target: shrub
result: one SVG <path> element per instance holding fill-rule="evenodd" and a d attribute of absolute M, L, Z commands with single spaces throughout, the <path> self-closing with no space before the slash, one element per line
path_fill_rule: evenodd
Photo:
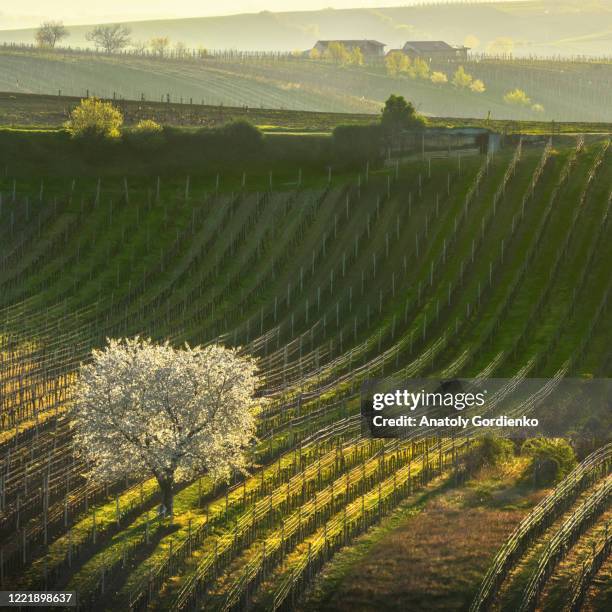
<path fill-rule="evenodd" d="M 442 72 L 436 71 L 432 73 L 430 78 L 432 83 L 437 84 L 444 84 L 448 82 L 448 78 L 446 74 Z"/>
<path fill-rule="evenodd" d="M 151 148 L 157 148 L 163 144 L 165 140 L 164 135 L 164 130 L 162 126 L 153 120 L 145 119 L 140 121 L 131 131 L 126 134 L 126 139 L 131 143 L 142 149 Z"/>
<path fill-rule="evenodd" d="M 553 484 L 561 479 L 573 469 L 576 464 L 576 456 L 574 450 L 567 441 L 562 439 L 532 438 L 524 442 L 521 449 L 521 454 L 531 458 L 531 466 L 535 485 L 542 486 Z"/>
<path fill-rule="evenodd" d="M 497 465 L 506 462 L 514 456 L 514 445 L 512 441 L 505 438 L 490 436 L 485 436 L 482 441 L 481 454 L 485 465 Z"/>
<path fill-rule="evenodd" d="M 507 92 L 504 96 L 504 101 L 509 104 L 517 106 L 531 106 L 531 99 L 527 95 L 525 91 L 517 88 L 517 89 Z"/>
<path fill-rule="evenodd" d="M 206 157 L 210 157 L 218 161 L 233 162 L 238 160 L 257 159 L 264 153 L 264 141 L 262 132 L 255 126 L 245 120 L 238 120 L 226 124 L 220 127 L 212 128 L 204 128 L 198 131 L 193 137 L 192 144 L 198 148 L 198 153 Z M 167 128 L 164 132 L 167 139 L 173 140 L 177 137 L 182 138 L 181 134 Z"/>
<path fill-rule="evenodd" d="M 139 121 L 134 130 L 139 133 L 154 134 L 163 132 L 162 126 L 153 120 L 149 119 L 146 119 Z"/>
<path fill-rule="evenodd" d="M 332 143 L 334 159 L 341 164 L 350 165 L 359 164 L 368 160 L 374 160 L 380 158 L 382 146 L 382 130 L 380 124 L 371 124 L 369 125 L 341 125 L 336 127 L 333 132 Z"/>
<path fill-rule="evenodd" d="M 465 70 L 463 66 L 459 66 L 453 76 L 453 85 L 458 88 L 469 88 L 473 81 L 472 75 L 468 74 Z"/>
<path fill-rule="evenodd" d="M 478 79 L 476 79 L 471 83 L 470 87 L 471 91 L 475 92 L 476 93 L 483 93 L 487 90 L 482 80 Z"/>
<path fill-rule="evenodd" d="M 113 106 L 110 102 L 105 102 L 96 98 L 82 99 L 79 105 L 70 113 L 70 118 L 65 124 L 65 128 L 73 138 L 86 138 L 115 139 L 120 137 L 121 133 L 121 127 L 123 123 L 123 117 L 120 111 Z"/>
<path fill-rule="evenodd" d="M 466 465 L 470 471 L 474 471 L 486 466 L 496 466 L 506 462 L 514 456 L 514 446 L 513 442 L 507 439 L 493 436 L 486 436 L 466 460 Z"/>
<path fill-rule="evenodd" d="M 220 142 L 223 147 L 227 147 L 226 153 L 230 153 L 233 157 L 235 151 L 239 151 L 248 156 L 254 155 L 260 153 L 263 147 L 263 134 L 257 127 L 248 122 L 243 120 L 239 120 L 227 124 L 214 131 L 220 138 Z"/>

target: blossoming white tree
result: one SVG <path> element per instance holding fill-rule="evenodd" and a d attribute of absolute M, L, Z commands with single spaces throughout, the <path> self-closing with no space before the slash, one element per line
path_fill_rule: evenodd
<path fill-rule="evenodd" d="M 256 367 L 252 359 L 239 356 L 235 350 L 216 345 L 176 350 L 168 344 L 156 345 L 149 340 L 137 339 L 109 340 L 105 350 L 94 350 L 92 363 L 81 367 L 76 396 L 74 421 L 75 441 L 82 454 L 91 461 L 90 477 L 103 481 L 111 481 L 126 474 L 156 477 L 162 493 L 163 505 L 168 514 L 173 514 L 173 493 L 175 483 L 205 472 L 214 478 L 225 477 L 234 469 L 244 469 L 246 465 L 245 450 L 253 439 L 255 428 L 254 393 L 257 382 Z"/>

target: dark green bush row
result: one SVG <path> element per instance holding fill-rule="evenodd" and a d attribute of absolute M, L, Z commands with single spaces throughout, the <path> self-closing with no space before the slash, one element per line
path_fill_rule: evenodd
<path fill-rule="evenodd" d="M 278 168 L 302 167 L 305 171 L 310 168 L 323 172 L 330 166 L 339 169 L 364 166 L 366 160 L 375 161 L 380 155 L 380 129 L 378 125 L 358 127 L 346 126 L 337 127 L 332 136 L 303 134 L 263 134 L 249 123 L 237 122 L 219 128 L 193 131 L 176 128 L 164 128 L 162 132 L 152 133 L 124 130 L 121 138 L 114 139 L 88 138 L 71 138 L 67 132 L 59 131 L 48 132 L 0 131 L 0 173 L 9 176 L 49 175 L 54 176 L 99 176 L 120 174 L 159 175 L 236 171 L 266 172 Z"/>

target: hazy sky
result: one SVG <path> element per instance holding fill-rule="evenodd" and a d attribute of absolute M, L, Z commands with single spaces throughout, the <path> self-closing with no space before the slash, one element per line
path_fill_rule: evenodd
<path fill-rule="evenodd" d="M 35 26 L 43 19 L 61 19 L 67 24 L 75 24 L 110 21 L 218 15 L 267 10 L 273 11 L 310 10 L 328 7 L 338 8 L 404 6 L 417 3 L 417 0 L 226 0 L 222 2 L 206 0 L 175 0 L 170 1 L 142 0 L 0 0 L 0 29 L 27 27 Z"/>

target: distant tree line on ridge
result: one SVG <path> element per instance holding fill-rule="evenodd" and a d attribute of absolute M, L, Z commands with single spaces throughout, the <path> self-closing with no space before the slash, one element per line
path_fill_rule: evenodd
<path fill-rule="evenodd" d="M 96 49 L 109 53 L 117 53 L 129 48 L 140 54 L 149 53 L 157 57 L 165 57 L 171 53 L 173 58 L 181 59 L 193 56 L 203 58 L 210 54 L 204 46 L 192 51 L 180 40 L 172 45 L 169 37 L 165 36 L 154 37 L 148 41 L 132 41 L 131 30 L 128 26 L 120 24 L 101 24 L 93 27 L 85 36 L 86 40 L 94 45 Z M 428 62 L 420 57 L 412 59 L 400 51 L 392 51 L 383 59 L 387 75 L 394 78 L 405 77 L 429 82 L 440 87 L 448 86 L 482 95 L 487 89 L 485 83 L 467 72 L 463 65 L 458 66 L 451 76 L 441 70 L 433 70 Z M 291 55 L 295 57 L 305 57 L 315 60 L 328 61 L 340 66 L 364 66 L 364 55 L 359 47 L 348 48 L 339 41 L 332 41 L 322 54 L 316 47 L 306 53 L 295 50 Z M 35 34 L 35 40 L 38 47 L 53 49 L 60 41 L 69 36 L 69 32 L 61 21 L 49 21 L 41 24 Z M 503 96 L 504 102 L 508 105 L 531 110 L 534 114 L 542 114 L 545 110 L 542 104 L 533 101 L 523 89 L 515 88 L 507 91 Z"/>

